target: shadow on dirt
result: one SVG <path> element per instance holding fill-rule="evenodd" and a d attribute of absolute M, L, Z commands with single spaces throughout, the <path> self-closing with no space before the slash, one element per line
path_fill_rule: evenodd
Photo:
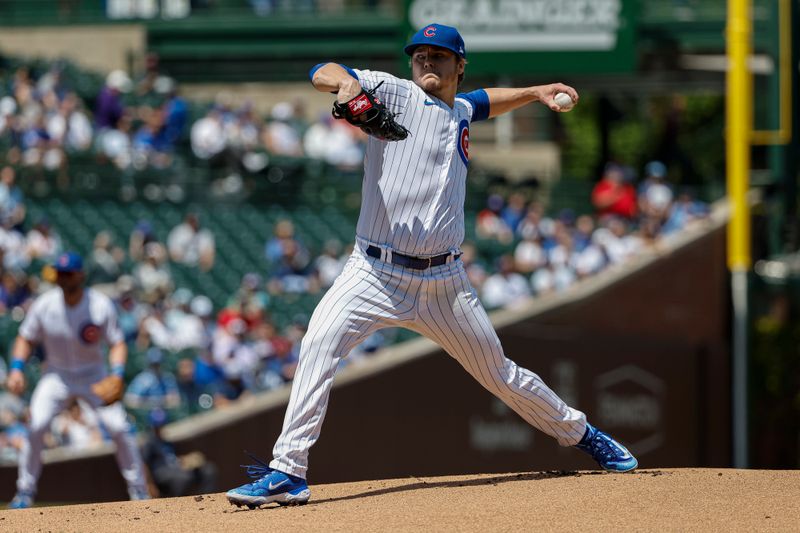
<path fill-rule="evenodd" d="M 489 485 L 495 486 L 502 483 L 525 481 L 536 481 L 567 477 L 595 476 L 604 475 L 644 476 L 653 477 L 664 475 L 667 473 L 659 470 L 643 470 L 622 474 L 618 474 L 602 471 L 580 471 L 554 470 L 541 472 L 504 474 L 491 477 L 484 477 L 451 481 L 429 482 L 419 477 L 411 475 L 408 484 L 387 488 L 371 490 L 346 496 L 328 498 L 310 501 L 307 505 L 317 505 L 342 501 L 373 497 L 389 494 L 424 489 L 467 487 Z M 260 510 L 279 509 L 279 505 L 259 506 Z M 247 509 L 238 509 L 232 512 L 245 512 Z"/>
<path fill-rule="evenodd" d="M 480 486 L 485 485 L 496 485 L 509 482 L 545 480 L 566 477 L 574 477 L 602 475 L 620 475 L 601 471 L 552 471 L 509 474 L 453 481 L 429 482 L 415 476 L 409 476 L 414 480 L 405 485 L 382 489 L 378 489 L 351 495 L 310 501 L 308 505 L 316 505 L 333 502 L 372 497 L 388 494 L 424 489 Z M 662 471 L 637 471 L 621 475 L 632 476 L 654 476 L 663 475 Z"/>

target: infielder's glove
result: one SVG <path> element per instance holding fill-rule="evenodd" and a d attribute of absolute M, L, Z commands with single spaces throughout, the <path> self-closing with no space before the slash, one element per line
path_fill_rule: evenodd
<path fill-rule="evenodd" d="M 100 398 L 105 405 L 110 405 L 122 399 L 124 388 L 124 382 L 122 377 L 113 374 L 91 385 L 92 392 Z"/>
<path fill-rule="evenodd" d="M 367 134 L 384 141 L 399 141 L 407 138 L 409 131 L 395 120 L 396 114 L 390 112 L 382 102 L 375 96 L 375 92 L 383 81 L 370 91 L 362 89 L 359 95 L 345 103 L 334 102 L 332 112 L 333 118 L 342 119 L 359 128 Z"/>

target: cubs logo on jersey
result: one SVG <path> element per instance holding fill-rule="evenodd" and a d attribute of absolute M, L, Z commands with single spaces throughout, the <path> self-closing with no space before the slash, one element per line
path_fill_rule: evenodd
<path fill-rule="evenodd" d="M 86 344 L 94 344 L 99 341 L 101 336 L 101 332 L 100 327 L 92 323 L 86 323 L 81 327 L 79 332 L 79 336 L 82 342 Z"/>
<path fill-rule="evenodd" d="M 459 125 L 458 131 L 457 146 L 458 153 L 465 165 L 469 165 L 469 122 L 466 120 L 462 120 Z"/>

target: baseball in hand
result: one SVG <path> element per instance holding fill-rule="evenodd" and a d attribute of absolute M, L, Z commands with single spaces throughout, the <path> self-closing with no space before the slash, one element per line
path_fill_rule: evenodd
<path fill-rule="evenodd" d="M 561 92 L 556 94 L 554 98 L 554 102 L 560 107 L 562 111 L 567 111 L 571 109 L 574 104 L 570 96 L 567 93 Z"/>

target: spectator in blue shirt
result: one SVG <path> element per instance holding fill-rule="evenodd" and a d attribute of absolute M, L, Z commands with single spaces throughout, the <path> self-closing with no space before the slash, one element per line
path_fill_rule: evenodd
<path fill-rule="evenodd" d="M 507 203 L 501 212 L 500 217 L 512 231 L 512 233 L 515 233 L 520 223 L 525 217 L 526 213 L 527 203 L 524 196 L 518 192 L 513 192 L 508 198 Z"/>
<path fill-rule="evenodd" d="M 23 192 L 16 183 L 16 172 L 14 168 L 10 166 L 5 166 L 0 171 L 0 224 L 8 228 L 14 228 L 21 231 L 21 226 L 24 221 L 26 212 Z"/>
<path fill-rule="evenodd" d="M 164 115 L 164 126 L 165 134 L 169 142 L 174 145 L 182 140 L 186 129 L 189 111 L 187 102 L 179 95 L 175 81 L 167 76 L 159 76 L 155 82 L 154 87 L 157 92 L 166 96 L 166 100 L 162 107 Z"/>
<path fill-rule="evenodd" d="M 180 406 L 181 399 L 176 379 L 172 373 L 164 371 L 161 367 L 164 357 L 163 352 L 157 348 L 150 348 L 146 354 L 148 368 L 144 370 L 134 377 L 125 394 L 124 399 L 125 405 L 133 409 L 174 409 Z"/>
<path fill-rule="evenodd" d="M 182 455 L 178 455 L 174 446 L 163 438 L 162 429 L 167 421 L 167 415 L 163 410 L 155 409 L 148 414 L 148 421 L 152 430 L 142 449 L 142 456 L 150 472 L 154 486 L 149 489 L 157 496 L 168 497 L 176 497 L 194 494 L 206 494 L 216 491 L 217 468 L 213 463 L 209 462 L 201 452 L 195 451 Z"/>
<path fill-rule="evenodd" d="M 709 213 L 709 208 L 705 203 L 694 200 L 690 193 L 683 191 L 678 197 L 677 201 L 673 204 L 667 220 L 662 228 L 662 234 L 666 235 L 683 229 L 690 223 L 695 220 L 707 217 Z"/>
<path fill-rule="evenodd" d="M 133 140 L 134 153 L 140 158 L 156 168 L 168 168 L 172 161 L 172 153 L 175 147 L 174 141 L 170 137 L 165 122 L 164 110 L 159 109 L 148 111 L 144 124 L 135 134 Z"/>

